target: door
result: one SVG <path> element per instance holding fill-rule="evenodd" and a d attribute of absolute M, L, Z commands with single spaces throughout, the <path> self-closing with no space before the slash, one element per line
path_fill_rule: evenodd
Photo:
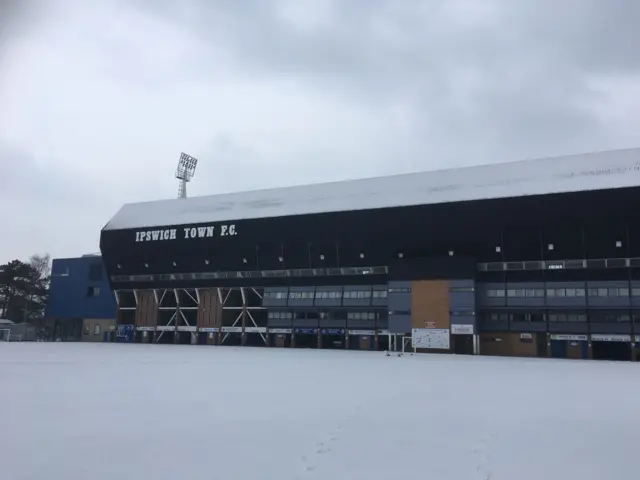
<path fill-rule="evenodd" d="M 453 345 L 453 353 L 458 354 L 469 355 L 473 355 L 473 335 L 452 335 Z"/>

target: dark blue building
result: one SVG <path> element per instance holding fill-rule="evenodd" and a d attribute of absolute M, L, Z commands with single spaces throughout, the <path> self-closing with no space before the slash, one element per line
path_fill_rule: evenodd
<path fill-rule="evenodd" d="M 109 284 L 102 260 L 101 255 L 85 255 L 77 258 L 54 259 L 52 265 L 50 292 L 46 310 L 46 317 L 51 328 L 51 335 L 55 338 L 68 340 L 103 341 L 105 333 L 110 331 L 115 324 L 116 308 L 115 298 Z"/>

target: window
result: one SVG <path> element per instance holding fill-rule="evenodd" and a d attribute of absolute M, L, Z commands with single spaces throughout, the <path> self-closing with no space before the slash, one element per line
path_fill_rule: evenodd
<path fill-rule="evenodd" d="M 94 326 L 94 334 L 95 336 L 100 335 L 101 331 L 101 326 L 98 324 Z"/>
<path fill-rule="evenodd" d="M 87 287 L 86 297 L 95 297 L 99 296 L 100 292 L 100 288 L 98 287 Z"/>
<path fill-rule="evenodd" d="M 373 298 L 384 299 L 386 299 L 388 296 L 388 292 L 385 290 L 374 290 L 373 293 Z"/>
<path fill-rule="evenodd" d="M 315 297 L 317 299 L 337 299 L 341 298 L 341 292 L 337 291 L 325 291 L 321 292 L 316 292 Z"/>
<path fill-rule="evenodd" d="M 474 287 L 450 287 L 450 292 L 455 293 L 462 293 L 466 292 L 467 293 L 476 291 Z"/>
<path fill-rule="evenodd" d="M 289 295 L 289 299 L 301 300 L 304 299 L 312 299 L 314 296 L 314 292 L 310 291 L 306 291 L 302 292 L 290 292 Z"/>
<path fill-rule="evenodd" d="M 450 314 L 452 316 L 475 316 L 475 312 L 473 311 L 451 311 Z"/>
<path fill-rule="evenodd" d="M 636 297 L 640 297 L 640 288 L 636 287 L 635 287 L 633 288 L 632 289 L 632 296 Z"/>
<path fill-rule="evenodd" d="M 588 295 L 591 297 L 607 297 L 609 292 L 607 288 L 589 288 L 588 291 Z"/>
<path fill-rule="evenodd" d="M 410 288 L 389 288 L 388 292 L 391 293 L 409 293 L 411 292 Z"/>
<path fill-rule="evenodd" d="M 571 312 L 566 313 L 552 313 L 548 315 L 549 322 L 586 322 L 586 315 L 583 313 Z"/>
<path fill-rule="evenodd" d="M 289 296 L 287 292 L 265 292 L 264 297 L 266 299 L 281 299 L 279 300 L 285 299 Z"/>
<path fill-rule="evenodd" d="M 525 289 L 508 289 L 507 292 L 507 297 L 514 298 L 523 298 L 527 295 Z"/>
<path fill-rule="evenodd" d="M 539 323 L 545 322 L 545 317 L 543 313 L 529 313 L 528 315 L 527 313 L 528 321 L 532 322 Z"/>
<path fill-rule="evenodd" d="M 597 323 L 627 323 L 631 320 L 630 315 L 626 313 L 608 312 L 591 312 L 589 315 L 589 321 Z"/>
<path fill-rule="evenodd" d="M 369 290 L 355 290 L 351 291 L 345 291 L 344 294 L 344 298 L 347 299 L 363 299 L 370 298 L 371 296 L 371 291 Z"/>

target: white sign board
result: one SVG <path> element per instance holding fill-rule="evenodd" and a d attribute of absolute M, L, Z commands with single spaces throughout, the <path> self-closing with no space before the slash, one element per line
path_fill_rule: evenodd
<path fill-rule="evenodd" d="M 437 349 L 450 349 L 450 333 L 449 329 L 412 329 L 412 348 Z"/>
<path fill-rule="evenodd" d="M 560 334 L 554 334 L 552 335 L 551 336 L 551 340 L 572 341 L 587 341 L 588 339 L 587 335 L 582 335 Z"/>
<path fill-rule="evenodd" d="M 221 330 L 221 332 L 226 333 L 241 333 L 242 331 L 242 327 L 222 327 Z"/>
<path fill-rule="evenodd" d="M 631 342 L 631 335 L 621 334 L 591 334 L 591 341 L 616 342 Z"/>
<path fill-rule="evenodd" d="M 175 331 L 176 327 L 174 326 L 157 326 L 156 329 L 158 331 Z"/>
<path fill-rule="evenodd" d="M 180 326 L 176 328 L 178 331 L 187 332 L 195 332 L 197 331 L 197 327 L 193 326 Z"/>
<path fill-rule="evenodd" d="M 474 326 L 471 324 L 461 324 L 457 325 L 453 324 L 451 326 L 451 334 L 456 335 L 473 335 L 474 333 Z"/>
<path fill-rule="evenodd" d="M 291 334 L 291 329 L 289 328 L 269 328 L 269 333 L 272 334 Z"/>
<path fill-rule="evenodd" d="M 154 331 L 155 329 L 155 327 L 137 327 L 137 331 L 141 331 L 145 332 Z"/>
<path fill-rule="evenodd" d="M 267 330 L 266 327 L 245 327 L 245 332 L 248 333 L 266 333 Z"/>
<path fill-rule="evenodd" d="M 207 327 L 205 328 L 200 328 L 201 333 L 202 332 L 212 333 L 216 333 L 220 330 L 217 328 L 211 328 Z"/>
<path fill-rule="evenodd" d="M 358 336 L 374 336 L 376 331 L 372 330 L 349 330 L 348 333 L 349 335 Z"/>

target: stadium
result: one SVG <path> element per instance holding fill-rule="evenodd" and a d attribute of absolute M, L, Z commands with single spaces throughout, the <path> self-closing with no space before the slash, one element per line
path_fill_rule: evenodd
<path fill-rule="evenodd" d="M 425 341 L 423 351 L 443 353 L 636 360 L 640 357 L 640 228 L 637 218 L 640 205 L 640 148 L 339 182 L 131 204 L 124 205 L 102 229 L 100 243 L 103 262 L 117 301 L 117 338 L 135 342 L 375 350 L 401 350 L 409 336 L 418 331 Z"/>

